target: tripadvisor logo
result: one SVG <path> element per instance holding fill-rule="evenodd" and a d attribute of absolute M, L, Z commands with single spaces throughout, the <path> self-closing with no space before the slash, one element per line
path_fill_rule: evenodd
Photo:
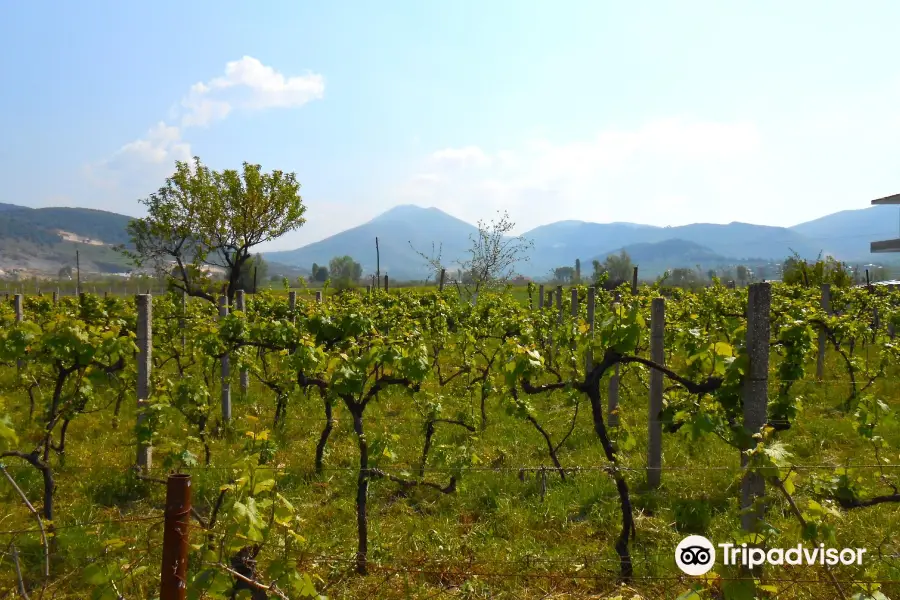
<path fill-rule="evenodd" d="M 712 568 L 715 562 L 715 549 L 712 543 L 706 537 L 695 535 L 687 537 L 680 542 L 676 548 L 675 555 L 676 564 L 684 573 L 694 576 L 704 575 Z"/>
<path fill-rule="evenodd" d="M 717 546 L 721 549 L 722 562 L 725 566 L 740 565 L 751 569 L 765 564 L 774 565 L 862 565 L 862 557 L 867 549 L 855 548 L 846 548 L 842 549 L 826 548 L 824 544 L 811 548 L 806 548 L 801 544 L 787 549 L 779 548 L 766 549 L 749 546 L 745 543 L 741 544 L 724 543 Z M 693 535 L 685 538 L 677 546 L 675 552 L 675 561 L 680 570 L 688 575 L 695 576 L 703 575 L 710 571 L 715 564 L 716 554 L 715 546 L 706 537 Z"/>

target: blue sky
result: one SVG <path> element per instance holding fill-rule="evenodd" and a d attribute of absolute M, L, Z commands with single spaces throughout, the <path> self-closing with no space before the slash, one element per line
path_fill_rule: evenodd
<path fill-rule="evenodd" d="M 4 90 L 0 97 L 0 175 L 6 183 L 0 201 L 35 206 L 70 205 L 141 214 L 137 201 L 160 186 L 178 159 L 196 154 L 214 168 L 238 168 L 244 160 L 298 173 L 308 210 L 306 226 L 269 247 L 294 248 L 361 223 L 396 204 L 432 205 L 472 222 L 506 208 L 521 231 L 556 220 L 629 221 L 660 225 L 739 221 L 788 226 L 839 210 L 866 207 L 870 199 L 900 191 L 900 72 L 895 41 L 899 2 L 636 2 L 503 0 L 308 2 L 34 2 L 4 2 L 0 11 L 1 76 Z"/>

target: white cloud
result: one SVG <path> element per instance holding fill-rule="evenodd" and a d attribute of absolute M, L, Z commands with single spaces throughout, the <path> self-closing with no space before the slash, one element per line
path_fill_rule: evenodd
<path fill-rule="evenodd" d="M 245 110 L 256 110 L 299 107 L 315 99 L 321 99 L 324 95 L 325 84 L 322 75 L 310 73 L 302 76 L 286 77 L 271 67 L 263 64 L 256 58 L 245 56 L 238 60 L 227 63 L 224 76 L 217 77 L 206 83 L 198 82 L 192 86 L 187 96 L 182 99 L 181 105 L 186 111 L 182 116 L 182 126 L 205 126 L 214 121 L 226 118 L 234 109 Z"/>
<path fill-rule="evenodd" d="M 255 111 L 276 108 L 296 108 L 324 96 L 324 80 L 321 75 L 312 73 L 288 77 L 250 56 L 244 56 L 240 60 L 228 62 L 223 75 L 204 82 L 194 83 L 178 105 L 169 111 L 169 121 L 178 121 L 180 125 L 171 125 L 161 121 L 149 130 L 145 136 L 124 145 L 110 157 L 85 166 L 84 171 L 93 184 L 114 189 L 123 181 L 132 181 L 134 177 L 158 180 L 172 172 L 176 160 L 189 160 L 191 156 L 191 145 L 182 138 L 184 131 L 192 127 L 204 127 L 226 118 L 235 111 Z"/>
<path fill-rule="evenodd" d="M 710 219 L 714 219 L 721 203 L 717 201 L 728 188 L 739 186 L 751 173 L 747 166 L 759 156 L 762 143 L 760 131 L 751 123 L 724 123 L 673 118 L 654 120 L 634 129 L 604 130 L 586 139 L 561 142 L 544 139 L 530 140 L 519 148 L 489 152 L 476 145 L 443 149 L 431 154 L 423 164 L 432 166 L 427 180 L 420 174 L 411 178 L 397 190 L 403 201 L 435 205 L 471 221 L 490 215 L 496 210 L 509 210 L 520 230 L 562 219 L 598 220 L 629 220 L 662 225 L 681 222 L 685 205 L 711 198 Z"/>

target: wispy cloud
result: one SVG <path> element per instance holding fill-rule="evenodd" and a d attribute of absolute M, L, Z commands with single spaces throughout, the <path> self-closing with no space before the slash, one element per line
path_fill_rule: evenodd
<path fill-rule="evenodd" d="M 225 118 L 234 110 L 261 110 L 273 108 L 290 108 L 299 107 L 313 100 L 320 99 L 324 96 L 325 84 L 322 75 L 310 73 L 300 76 L 287 77 L 273 68 L 263 64 L 256 58 L 245 56 L 240 60 L 227 63 L 224 75 L 214 78 L 207 82 L 199 82 L 193 85 L 187 95 L 182 99 L 181 104 L 185 111 L 181 118 L 181 127 L 204 126 Z"/>
<path fill-rule="evenodd" d="M 696 191 L 705 185 L 718 189 L 735 183 L 744 171 L 743 165 L 760 154 L 761 134 L 752 123 L 727 123 L 671 118 L 650 121 L 637 128 L 605 130 L 585 139 L 562 142 L 536 138 L 517 148 L 489 151 L 476 145 L 444 149 L 431 153 L 422 163 L 423 171 L 411 177 L 397 190 L 404 200 L 435 205 L 473 221 L 498 209 L 508 209 L 526 227 L 566 218 L 601 220 L 623 217 L 617 211 L 630 214 L 632 219 L 653 222 L 677 221 L 683 198 L 697 196 Z M 653 214 L 640 214 L 644 207 Z"/>
<path fill-rule="evenodd" d="M 114 189 L 122 181 L 142 176 L 158 178 L 172 171 L 174 161 L 190 159 L 192 153 L 190 143 L 183 139 L 184 130 L 194 127 L 206 127 L 236 112 L 247 112 L 278 108 L 297 108 L 324 96 L 325 85 L 323 76 L 315 73 L 288 77 L 253 57 L 245 56 L 239 60 L 227 62 L 223 75 L 193 85 L 170 115 L 171 124 L 161 121 L 149 129 L 145 136 L 125 144 L 110 156 L 85 166 L 84 172 L 95 185 Z"/>

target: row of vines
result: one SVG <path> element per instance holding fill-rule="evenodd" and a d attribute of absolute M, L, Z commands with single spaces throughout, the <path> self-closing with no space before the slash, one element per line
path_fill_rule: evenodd
<path fill-rule="evenodd" d="M 19 317 L 13 299 L 0 305 L 0 429 L 2 590 L 37 597 L 148 598 L 158 593 L 161 500 L 166 472 L 192 473 L 195 487 L 188 594 L 194 598 L 296 598 L 359 593 L 354 581 L 405 576 L 406 596 L 388 583 L 372 597 L 415 597 L 415 590 L 446 588 L 467 597 L 491 597 L 499 557 L 518 566 L 516 577 L 551 574 L 557 590 L 628 597 L 735 598 L 770 597 L 884 599 L 898 587 L 897 519 L 900 432 L 895 421 L 900 377 L 894 327 L 900 325 L 900 293 L 880 289 L 834 288 L 825 309 L 820 290 L 774 284 L 771 289 L 767 416 L 760 431 L 745 428 L 743 412 L 748 374 L 748 290 L 716 286 L 695 292 L 643 287 L 636 293 L 578 287 L 540 308 L 534 288 L 524 304 L 501 292 L 463 303 L 454 292 L 344 292 L 322 302 L 267 291 L 247 297 L 244 311 L 170 294 L 152 297 L 152 362 L 149 399 L 137 403 L 138 315 L 134 298 L 26 296 Z M 684 533 L 684 517 L 671 524 L 672 498 L 691 488 L 706 490 L 699 501 L 724 498 L 713 534 L 752 544 L 826 543 L 869 548 L 870 563 L 863 567 L 809 568 L 798 587 L 776 568 L 752 574 L 720 569 L 699 581 L 680 575 L 670 554 Z M 766 481 L 767 496 L 755 507 L 765 517 L 741 531 L 740 481 L 749 471 Z M 663 422 L 662 488 L 646 484 L 647 422 Z M 659 295 L 665 295 L 664 361 L 650 359 L 651 309 Z M 664 376 L 663 411 L 648 417 L 646 400 L 653 370 Z M 516 529 L 489 515 L 527 511 L 529 526 Z M 135 468 L 139 447 L 152 447 L 152 468 Z M 562 525 L 553 517 L 576 506 L 591 506 Z M 511 507 L 502 507 L 503 488 L 519 490 Z M 608 403 L 613 378 L 623 397 L 614 407 Z M 820 344 L 827 360 L 817 377 Z"/>

